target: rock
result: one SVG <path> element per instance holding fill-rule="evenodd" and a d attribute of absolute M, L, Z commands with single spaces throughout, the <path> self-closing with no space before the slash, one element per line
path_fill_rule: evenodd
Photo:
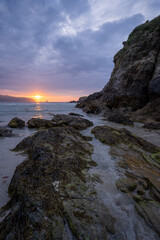
<path fill-rule="evenodd" d="M 25 122 L 23 120 L 16 117 L 12 119 L 8 124 L 9 127 L 14 128 L 23 128 L 25 126 Z"/>
<path fill-rule="evenodd" d="M 97 93 L 92 94 L 83 101 L 77 104 L 77 107 L 81 108 L 85 111 L 90 113 L 103 113 L 107 108 L 114 109 L 118 109 L 122 107 L 127 109 L 128 107 L 132 109 L 133 115 L 136 110 L 144 108 L 148 104 L 152 101 L 160 100 L 160 32 L 160 15 L 158 17 L 137 27 L 133 30 L 129 36 L 127 41 L 123 43 L 124 47 L 114 56 L 114 63 L 115 65 L 109 81 L 103 89 L 103 90 Z M 159 109 L 154 107 L 154 115 L 159 115 Z M 137 117 L 137 113 L 133 116 Z"/>
<path fill-rule="evenodd" d="M 149 88 L 149 92 L 151 96 L 155 97 L 156 94 L 158 98 L 159 96 L 160 98 L 160 75 L 158 76 L 157 77 L 152 79 L 153 80 L 149 83 L 149 87 L 147 88 Z"/>
<path fill-rule="evenodd" d="M 144 124 L 143 128 L 144 126 L 144 128 L 153 129 L 160 129 L 160 123 L 158 122 L 153 122 L 149 123 Z"/>
<path fill-rule="evenodd" d="M 68 102 L 70 103 L 77 103 L 77 101 L 73 100 L 71 101 Z"/>
<path fill-rule="evenodd" d="M 95 137 L 105 144 L 110 145 L 110 151 L 111 155 L 119 160 L 118 166 L 118 170 L 124 177 L 117 180 L 116 185 L 119 190 L 125 193 L 135 201 L 135 207 L 138 212 L 144 219 L 149 226 L 150 226 L 160 234 L 159 230 L 160 208 L 160 186 L 159 182 L 160 176 L 160 148 L 157 147 L 141 138 L 134 135 L 126 129 L 111 128 L 111 127 L 105 125 L 103 126 L 97 126 L 92 129 L 92 133 L 96 136 Z"/>
<path fill-rule="evenodd" d="M 98 104 L 94 103 L 92 103 L 84 107 L 84 111 L 89 114 L 96 114 L 100 113 L 100 109 Z"/>
<path fill-rule="evenodd" d="M 76 113 L 71 113 L 73 112 L 69 113 L 68 115 L 72 116 L 83 117 L 83 115 Z"/>
<path fill-rule="evenodd" d="M 85 99 L 82 101 L 78 103 L 77 103 L 76 107 L 78 108 L 82 108 L 85 112 L 93 114 L 93 113 L 97 114 L 100 113 L 101 109 L 100 103 L 97 101 L 95 100 L 98 99 L 101 95 L 101 93 L 97 92 L 95 93 L 94 93 L 90 95 Z"/>
<path fill-rule="evenodd" d="M 117 123 L 129 125 L 133 125 L 133 121 L 131 121 L 129 117 L 124 115 L 120 113 L 114 113 L 110 115 L 109 115 L 107 119 L 109 121 Z"/>
<path fill-rule="evenodd" d="M 71 237 L 78 239 L 108 239 L 108 232 L 115 233 L 114 224 L 114 219 L 104 205 L 98 199 L 95 188 L 93 179 L 88 170 L 94 163 L 91 158 L 93 148 L 83 137 L 78 131 L 70 127 L 55 127 L 45 130 L 40 130 L 32 136 L 26 138 L 16 146 L 15 151 L 22 151 L 28 155 L 28 159 L 22 163 L 17 167 L 12 179 L 8 190 L 11 198 L 8 204 L 2 210 L 5 216 L 4 220 L 0 223 L 0 239 L 70 239 Z"/>
<path fill-rule="evenodd" d="M 135 205 L 137 210 L 139 213 L 145 220 L 148 224 L 160 234 L 160 227 L 159 229 L 160 223 L 160 204 L 155 201 L 141 201 Z"/>
<path fill-rule="evenodd" d="M 141 185 L 146 191 L 149 187 L 149 185 L 146 180 L 140 180 L 139 183 L 140 187 Z"/>
<path fill-rule="evenodd" d="M 127 192 L 131 192 L 135 190 L 137 186 L 137 185 L 134 180 L 125 178 L 121 178 L 117 180 L 116 183 L 117 188 L 121 191 L 127 193 Z"/>
<path fill-rule="evenodd" d="M 87 141 L 92 141 L 93 139 L 93 137 L 87 136 L 83 136 L 83 138 Z"/>
<path fill-rule="evenodd" d="M 30 119 L 27 123 L 28 127 L 29 128 L 49 128 L 54 127 L 57 125 L 55 124 L 51 121 L 50 120 L 35 118 Z"/>
<path fill-rule="evenodd" d="M 145 193 L 146 192 L 142 189 L 137 189 L 137 194 L 140 195 L 144 195 Z"/>
<path fill-rule="evenodd" d="M 139 195 L 135 194 L 134 193 L 133 198 L 135 202 L 139 202 L 143 201 L 143 198 Z"/>
<path fill-rule="evenodd" d="M 132 119 L 133 121 L 142 122 L 146 123 L 156 121 L 160 122 L 160 110 L 159 112 L 160 106 L 160 99 L 155 99 L 157 100 L 154 100 L 150 102 L 143 108 L 136 111 L 131 114 Z"/>
<path fill-rule="evenodd" d="M 37 118 L 33 118 L 27 122 L 29 128 L 50 128 L 58 126 L 69 126 L 79 130 L 87 129 L 86 128 L 93 125 L 94 124 L 90 121 L 86 119 L 82 118 L 78 116 L 70 116 L 62 114 L 57 114 L 56 116 L 55 114 L 52 120 L 41 119 Z"/>
<path fill-rule="evenodd" d="M 86 119 L 80 117 L 70 116 L 62 114 L 58 114 L 53 117 L 52 122 L 58 126 L 70 126 L 78 130 L 82 130 L 87 128 L 88 127 L 93 125 L 94 124 L 90 121 Z"/>
<path fill-rule="evenodd" d="M 87 100 L 87 96 L 82 96 L 84 97 L 80 97 L 78 101 L 79 102 L 81 102 L 85 100 L 86 98 Z"/>
<path fill-rule="evenodd" d="M 7 128 L 0 127 L 0 137 L 9 137 L 13 136 L 12 131 L 9 129 L 5 129 Z"/>
<path fill-rule="evenodd" d="M 124 128 L 119 129 L 117 128 L 110 127 L 106 125 L 102 125 L 104 126 L 97 126 L 93 128 L 91 132 L 94 134 L 96 138 L 100 140 L 101 142 L 106 144 L 109 145 L 115 145 L 124 144 L 133 148 L 135 146 L 142 148 L 147 151 L 149 151 L 153 153 L 159 152 L 159 148 L 155 146 L 149 142 L 141 138 L 134 135 L 129 131 Z"/>

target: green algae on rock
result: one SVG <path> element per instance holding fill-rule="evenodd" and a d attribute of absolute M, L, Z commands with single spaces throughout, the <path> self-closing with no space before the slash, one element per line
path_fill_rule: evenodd
<path fill-rule="evenodd" d="M 9 127 L 14 128 L 23 128 L 25 125 L 25 121 L 24 121 L 21 119 L 16 117 L 12 119 L 8 124 Z"/>
<path fill-rule="evenodd" d="M 96 126 L 96 127 L 92 129 L 92 132 L 95 136 L 98 139 L 102 142 L 108 145 L 113 145 L 122 144 L 130 145 L 132 148 L 136 146 L 142 148 L 147 151 L 154 153 L 158 152 L 159 150 L 159 148 L 157 147 L 145 140 L 132 134 L 131 132 L 124 128 L 119 129 L 117 128 L 110 127 L 106 125 L 102 125 L 104 126 Z"/>
<path fill-rule="evenodd" d="M 9 202 L 3 209 L 4 218 L 0 225 L 0 239 L 17 239 L 19 240 L 24 239 L 28 240 L 33 239 L 64 239 L 68 239 L 69 234 L 73 235 L 73 239 L 88 239 L 92 240 L 101 239 L 107 240 L 108 231 L 114 235 L 114 220 L 105 206 L 98 200 L 94 186 L 95 182 L 88 171 L 95 163 L 91 158 L 93 148 L 78 131 L 70 127 L 56 127 L 39 131 L 32 136 L 27 137 L 21 142 L 17 146 L 14 151 L 22 151 L 28 155 L 28 159 L 19 165 L 16 169 L 8 190 L 11 198 Z"/>

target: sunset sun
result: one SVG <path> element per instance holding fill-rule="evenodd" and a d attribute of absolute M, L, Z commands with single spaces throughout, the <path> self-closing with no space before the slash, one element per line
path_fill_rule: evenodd
<path fill-rule="evenodd" d="M 34 99 L 38 102 L 41 100 L 42 96 L 38 95 L 36 95 L 35 94 Z"/>

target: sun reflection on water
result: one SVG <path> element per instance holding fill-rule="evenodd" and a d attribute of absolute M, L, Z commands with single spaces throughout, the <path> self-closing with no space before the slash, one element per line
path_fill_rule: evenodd
<path fill-rule="evenodd" d="M 42 118 L 42 112 L 41 114 L 42 111 L 41 104 L 37 102 L 35 106 L 36 116 L 38 118 Z"/>

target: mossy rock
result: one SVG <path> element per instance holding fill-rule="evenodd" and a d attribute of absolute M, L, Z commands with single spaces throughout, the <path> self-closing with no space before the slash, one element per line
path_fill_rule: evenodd
<path fill-rule="evenodd" d="M 116 183 L 117 188 L 121 191 L 126 193 L 128 192 L 132 192 L 136 189 L 137 185 L 134 180 L 126 178 L 121 178 L 117 180 Z"/>
<path fill-rule="evenodd" d="M 142 24 L 134 29 L 129 36 L 129 37 L 127 41 L 128 44 L 130 44 L 139 38 L 141 38 L 141 36 L 145 33 L 143 32 L 147 32 L 149 33 L 155 31 L 157 28 L 157 31 L 160 31 L 160 16 L 156 17 L 158 18 L 155 18 L 151 21 L 147 21 L 146 23 Z"/>

